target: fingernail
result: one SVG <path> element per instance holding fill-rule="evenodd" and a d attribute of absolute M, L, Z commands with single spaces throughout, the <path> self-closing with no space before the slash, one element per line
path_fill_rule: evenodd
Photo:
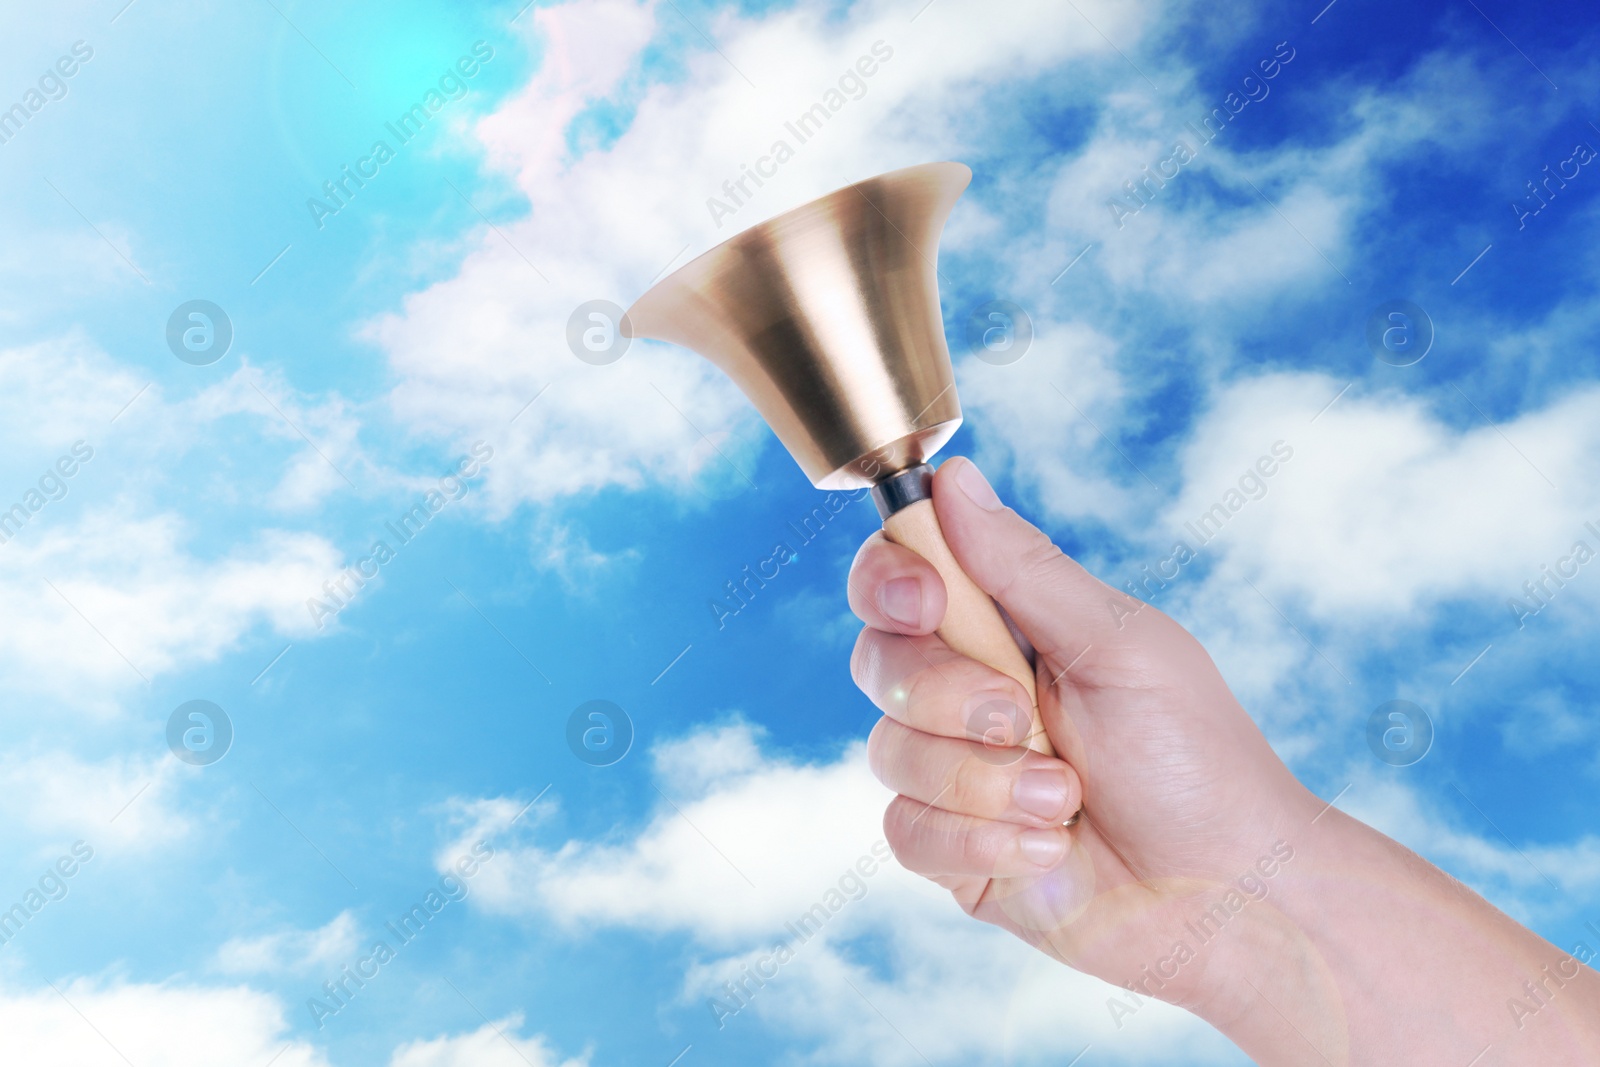
<path fill-rule="evenodd" d="M 1029 813 L 1044 819 L 1055 819 L 1065 814 L 1069 787 L 1065 770 L 1056 768 L 1038 768 L 1022 772 L 1014 783 L 1013 798 L 1018 807 Z"/>
<path fill-rule="evenodd" d="M 884 615 L 896 622 L 908 627 L 916 627 L 921 621 L 923 599 L 920 580 L 910 577 L 893 578 L 882 585 L 878 591 L 877 604 Z"/>
<path fill-rule="evenodd" d="M 983 474 L 972 461 L 963 459 L 957 466 L 954 479 L 965 495 L 975 504 L 987 511 L 997 511 L 1003 508 L 1003 504 Z"/>
<path fill-rule="evenodd" d="M 1069 842 L 1063 834 L 1052 830 L 1030 829 L 1022 832 L 1018 839 L 1019 848 L 1026 859 L 1041 867 L 1048 868 L 1056 866 L 1065 856 Z"/>

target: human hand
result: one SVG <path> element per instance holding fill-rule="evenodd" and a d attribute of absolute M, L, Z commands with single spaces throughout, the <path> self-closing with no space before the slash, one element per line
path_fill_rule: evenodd
<path fill-rule="evenodd" d="M 1097 580 L 1000 501 L 973 463 L 960 457 L 944 464 L 934 478 L 934 504 L 948 544 L 966 572 L 1001 604 L 1035 652 L 1040 716 L 1060 759 L 993 745 L 997 720 L 1011 745 L 1030 733 L 1032 710 L 1023 687 L 999 672 L 953 653 L 934 633 L 943 617 L 946 593 L 936 571 L 920 557 L 876 534 L 862 546 L 848 584 L 851 606 L 866 624 L 851 663 L 857 683 L 886 714 L 871 736 L 869 752 L 874 773 L 899 794 L 885 814 L 886 836 L 902 864 L 944 886 L 969 913 L 1021 935 L 1070 964 L 1122 985 L 1169 951 L 1172 937 L 1163 916 L 1207 887 L 1234 882 L 1279 845 L 1281 864 L 1290 823 L 1304 824 L 1318 804 L 1275 755 L 1198 642 L 1170 617 Z M 1161 992 L 1164 999 L 1191 1001 L 1198 970 Z M 1082 803 L 1086 818 L 1070 831 L 1060 825 Z"/>
<path fill-rule="evenodd" d="M 868 740 L 871 769 L 896 794 L 883 819 L 887 838 L 900 864 L 948 889 L 966 912 L 1014 933 L 1065 963 L 1140 994 L 1179 1004 L 1208 1019 L 1260 1063 L 1467 1063 L 1540 1064 L 1592 1063 L 1600 1056 L 1600 978 L 1400 845 L 1317 799 L 1295 779 L 1230 691 L 1201 645 L 1175 620 L 1094 578 L 1000 500 L 970 460 L 947 461 L 934 477 L 934 505 L 946 542 L 964 571 L 1002 606 L 1036 656 L 1037 712 L 1059 759 L 1016 747 L 1033 731 L 1028 696 L 1018 681 L 950 650 L 935 634 L 945 613 L 945 586 L 927 561 L 875 533 L 861 549 L 849 577 L 849 604 L 866 624 L 851 660 L 855 681 L 885 714 Z M 1538 1028 L 1505 1006 L 1529 988 L 1530 975 L 1544 992 Z M 1081 803 L 1084 818 L 1070 830 L 1061 824 Z"/>

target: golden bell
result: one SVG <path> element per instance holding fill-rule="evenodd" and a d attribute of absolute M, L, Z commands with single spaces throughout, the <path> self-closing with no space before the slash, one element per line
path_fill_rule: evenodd
<path fill-rule="evenodd" d="M 1035 710 L 1019 720 L 1030 723 L 1030 734 L 1006 743 L 1053 754 L 1038 708 L 1035 668 L 1018 646 L 995 603 L 960 567 L 944 537 L 932 499 L 930 458 L 958 429 L 962 417 L 941 320 L 936 263 L 938 241 L 949 213 L 970 182 L 971 171 L 962 164 L 944 161 L 902 169 L 853 184 L 744 231 L 677 270 L 638 299 L 622 321 L 625 335 L 671 341 L 698 352 L 725 371 L 748 396 L 816 487 L 829 490 L 871 487 L 888 539 L 921 555 L 937 571 L 945 586 L 946 610 L 937 633 L 953 651 L 981 661 L 1019 681 Z M 1073 847 L 1074 885 L 1091 894 L 1095 873 L 1084 849 Z M 1082 909 L 1075 904 L 1070 915 L 1051 915 L 1048 924 L 1065 925 Z M 1019 911 L 1012 919 L 1029 926 L 1038 922 Z"/>
<path fill-rule="evenodd" d="M 942 323 L 935 263 L 939 238 L 950 211 L 970 181 L 971 171 L 962 163 L 942 162 L 906 168 L 853 184 L 744 231 L 677 270 L 645 293 L 628 311 L 622 328 L 628 336 L 667 340 L 697 351 L 722 369 L 748 396 L 815 486 L 830 490 L 871 486 L 925 462 L 950 439 L 962 419 Z"/>

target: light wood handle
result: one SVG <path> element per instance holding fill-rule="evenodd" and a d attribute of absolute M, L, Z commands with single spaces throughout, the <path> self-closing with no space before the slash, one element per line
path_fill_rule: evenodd
<path fill-rule="evenodd" d="M 930 563 L 943 579 L 947 594 L 947 609 L 938 634 L 954 651 L 992 667 L 1022 683 L 1030 701 L 1033 729 L 1026 743 L 1027 747 L 1047 755 L 1054 755 L 1039 714 L 1034 670 L 1014 639 L 995 602 L 961 569 L 945 540 L 931 500 L 923 499 L 902 508 L 885 520 L 884 531 L 888 539 L 917 553 Z"/>

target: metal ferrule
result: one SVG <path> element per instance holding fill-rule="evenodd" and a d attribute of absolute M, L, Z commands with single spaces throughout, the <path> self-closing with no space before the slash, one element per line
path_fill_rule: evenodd
<path fill-rule="evenodd" d="M 878 509 L 881 519 L 885 520 L 906 507 L 921 500 L 931 500 L 934 469 L 930 464 L 921 463 L 901 471 L 874 485 L 871 490 L 872 497 Z"/>

